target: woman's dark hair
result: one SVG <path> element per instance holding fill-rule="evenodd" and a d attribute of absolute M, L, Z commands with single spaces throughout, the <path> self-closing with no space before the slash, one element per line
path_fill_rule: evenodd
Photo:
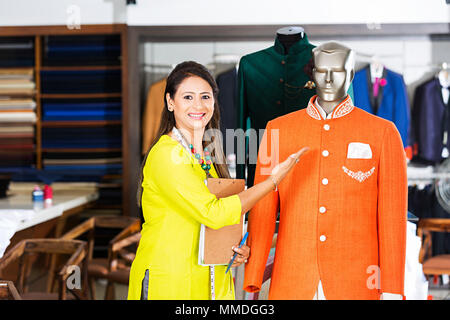
<path fill-rule="evenodd" d="M 167 78 L 164 96 L 164 107 L 162 113 L 160 125 L 156 135 L 149 148 L 145 156 L 141 165 L 137 197 L 138 206 L 141 207 L 142 187 L 143 177 L 143 171 L 148 155 L 155 144 L 158 142 L 162 135 L 169 134 L 176 124 L 174 114 L 168 110 L 166 98 L 167 92 L 173 99 L 180 84 L 186 79 L 190 77 L 199 77 L 208 82 L 213 91 L 214 102 L 214 109 L 212 117 L 205 129 L 205 132 L 210 129 L 215 129 L 220 130 L 220 114 L 218 102 L 218 87 L 214 79 L 208 70 L 202 65 L 193 61 L 187 61 L 179 64 L 173 69 Z M 211 139 L 214 146 L 211 152 L 211 156 L 216 160 L 214 165 L 220 178 L 230 178 L 230 176 L 223 151 L 222 144 L 222 140 L 213 135 Z M 202 145 L 206 146 L 205 138 Z"/>

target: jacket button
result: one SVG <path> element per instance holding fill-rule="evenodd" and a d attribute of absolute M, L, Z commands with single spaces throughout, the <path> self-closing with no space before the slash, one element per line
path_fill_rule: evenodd
<path fill-rule="evenodd" d="M 326 178 L 322 179 L 322 183 L 323 185 L 327 185 L 328 184 L 328 180 L 329 179 Z"/>
<path fill-rule="evenodd" d="M 323 206 L 322 205 L 319 209 L 319 212 L 323 214 L 324 213 L 326 212 L 326 208 Z"/>
<path fill-rule="evenodd" d="M 286 63 L 283 59 L 281 62 L 282 66 L 283 65 Z"/>
<path fill-rule="evenodd" d="M 330 126 L 327 124 L 326 124 L 323 126 L 324 130 L 329 131 L 330 130 Z"/>
<path fill-rule="evenodd" d="M 277 105 L 281 105 L 281 101 L 278 100 L 276 103 Z"/>
<path fill-rule="evenodd" d="M 320 239 L 321 242 L 325 242 L 326 240 L 326 236 L 325 235 L 321 235 L 319 239 Z"/>
<path fill-rule="evenodd" d="M 324 150 L 323 149 L 322 154 L 324 157 L 328 157 L 329 153 L 329 151 L 328 150 Z"/>
<path fill-rule="evenodd" d="M 282 79 L 281 77 L 279 81 L 281 82 L 279 83 L 281 83 L 285 82 L 284 81 L 283 77 Z"/>

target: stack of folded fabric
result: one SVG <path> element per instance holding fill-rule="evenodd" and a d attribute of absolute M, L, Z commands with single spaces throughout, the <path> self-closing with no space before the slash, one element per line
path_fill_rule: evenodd
<path fill-rule="evenodd" d="M 44 44 L 43 59 L 44 65 L 51 66 L 84 65 L 120 65 L 120 58 L 121 54 L 120 39 L 120 35 L 90 35 L 88 36 L 49 36 L 44 38 Z"/>
<path fill-rule="evenodd" d="M 122 118 L 122 97 L 94 98 L 90 97 L 85 94 L 120 94 L 122 90 L 121 66 L 121 43 L 119 35 L 98 35 L 64 36 L 49 36 L 43 38 L 43 67 L 51 67 L 40 71 L 41 81 L 41 91 L 44 95 L 42 101 L 42 162 L 44 171 L 48 174 L 59 175 L 58 181 L 65 181 L 89 179 L 96 176 L 100 180 L 103 175 L 119 175 L 122 171 L 122 128 L 119 122 Z M 79 94 L 80 96 L 55 97 L 51 94 Z M 68 68 L 80 65 L 84 68 Z M 105 123 L 99 121 L 110 121 Z"/>
<path fill-rule="evenodd" d="M 82 121 L 105 120 L 120 120 L 122 116 L 122 106 L 120 99 L 72 99 L 68 100 L 60 99 L 52 99 L 50 100 L 43 100 L 42 109 L 43 121 Z"/>
<path fill-rule="evenodd" d="M 33 68 L 2 68 L 0 71 L 0 95 L 5 96 L 32 96 L 35 91 L 35 83 L 33 79 Z"/>
<path fill-rule="evenodd" d="M 34 66 L 34 37 L 0 37 L 0 68 L 7 67 L 29 67 Z"/>
<path fill-rule="evenodd" d="M 30 167 L 35 163 L 35 133 L 34 124 L 37 118 L 35 113 L 36 103 L 33 98 L 35 84 L 33 78 L 33 68 L 0 68 L 0 152 L 2 155 L 0 158 L 0 167 L 1 171 L 15 171 L 19 168 Z"/>
<path fill-rule="evenodd" d="M 45 94 L 67 94 L 90 93 L 121 93 L 121 70 L 57 70 L 43 70 L 41 73 L 41 91 Z"/>
<path fill-rule="evenodd" d="M 94 149 L 105 148 L 111 149 L 112 148 L 121 148 L 121 126 L 105 126 L 103 127 L 64 127 L 60 128 L 46 127 L 42 129 L 42 148 L 61 149 L 67 149 L 76 148 L 85 149 L 90 148 Z"/>
<path fill-rule="evenodd" d="M 87 127 L 65 128 L 43 128 L 42 133 L 43 142 L 42 145 L 45 151 L 43 158 L 44 169 L 47 171 L 54 171 L 63 172 L 69 174 L 83 174 L 88 172 L 92 174 L 117 174 L 121 172 L 122 168 L 122 156 L 120 151 L 103 150 L 99 151 L 98 149 L 121 149 L 121 126 L 106 126 L 104 127 Z M 67 152 L 63 149 L 72 149 L 84 149 L 84 152 Z M 92 149 L 92 152 L 85 152 L 87 149 Z"/>

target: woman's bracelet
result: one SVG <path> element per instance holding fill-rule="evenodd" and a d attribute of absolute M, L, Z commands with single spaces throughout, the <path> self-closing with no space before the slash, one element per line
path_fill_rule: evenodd
<path fill-rule="evenodd" d="M 276 182 L 272 175 L 271 174 L 270 178 L 273 183 L 275 187 L 276 188 L 272 190 L 274 191 L 278 191 L 277 183 Z"/>

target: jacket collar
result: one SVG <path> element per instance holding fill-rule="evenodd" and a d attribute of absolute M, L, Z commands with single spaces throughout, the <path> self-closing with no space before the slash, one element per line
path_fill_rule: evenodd
<path fill-rule="evenodd" d="M 275 38 L 274 48 L 276 52 L 282 55 L 294 55 L 298 54 L 304 50 L 309 47 L 310 44 L 307 37 L 305 33 L 304 32 L 304 37 L 290 47 L 287 53 L 286 54 L 285 49 L 283 45 L 279 40 L 278 38 Z"/>
<path fill-rule="evenodd" d="M 353 102 L 352 101 L 349 94 L 347 96 L 339 105 L 335 107 L 331 115 L 331 119 L 334 119 L 342 117 L 350 113 L 354 108 Z M 323 116 L 321 114 L 319 111 L 319 107 L 317 107 L 316 102 L 317 95 L 314 95 L 310 100 L 306 109 L 307 114 L 313 118 L 317 120 L 324 120 Z"/>

